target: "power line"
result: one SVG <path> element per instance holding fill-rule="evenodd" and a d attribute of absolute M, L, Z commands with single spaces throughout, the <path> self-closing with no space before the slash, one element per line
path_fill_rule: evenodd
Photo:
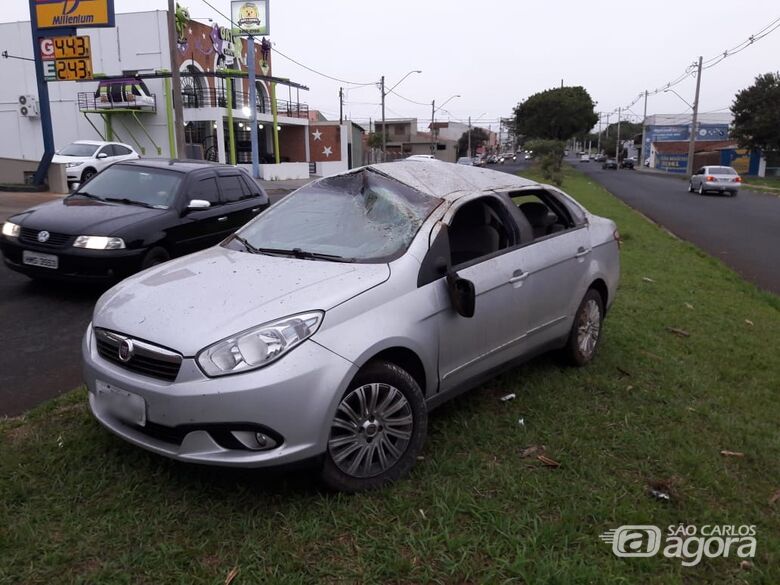
<path fill-rule="evenodd" d="M 780 28 L 780 16 L 758 31 L 737 45 L 703 61 L 702 69 L 708 69 L 715 66 L 730 56 L 736 55 L 763 38 Z M 656 95 L 681 83 L 690 77 L 695 76 L 696 64 L 690 64 L 681 75 L 663 85 L 658 87 L 651 91 L 647 91 L 647 95 Z M 629 105 L 623 109 L 629 109 L 645 96 L 645 92 L 640 92 Z M 619 108 L 615 108 L 611 113 L 616 113 Z"/>
<path fill-rule="evenodd" d="M 324 73 L 310 67 L 281 52 L 277 47 L 275 42 L 273 44 L 275 53 L 303 68 L 311 72 L 331 80 L 348 85 L 361 86 L 375 85 L 377 82 L 371 82 L 363 83 L 347 81 Z M 200 0 L 205 4 L 228 21 L 232 26 L 247 34 L 249 33 L 231 19 L 207 0 Z"/>

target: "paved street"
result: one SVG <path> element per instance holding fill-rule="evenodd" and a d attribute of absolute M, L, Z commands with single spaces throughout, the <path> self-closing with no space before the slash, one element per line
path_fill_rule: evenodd
<path fill-rule="evenodd" d="M 691 242 L 728 265 L 747 280 L 766 290 L 780 294 L 780 197 L 745 189 L 735 198 L 712 194 L 701 196 L 687 192 L 687 182 L 675 177 L 629 170 L 602 170 L 600 163 L 573 163 L 616 196 L 678 236 Z"/>

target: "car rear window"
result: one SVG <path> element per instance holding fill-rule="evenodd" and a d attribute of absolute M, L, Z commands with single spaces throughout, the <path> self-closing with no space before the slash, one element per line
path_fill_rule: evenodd
<path fill-rule="evenodd" d="M 94 155 L 99 146 L 100 145 L 72 143 L 60 150 L 57 154 L 65 156 L 82 157 L 90 157 Z"/>
<path fill-rule="evenodd" d="M 729 167 L 722 167 L 710 167 L 708 171 L 712 174 L 723 175 L 737 175 L 737 172 L 733 168 Z"/>

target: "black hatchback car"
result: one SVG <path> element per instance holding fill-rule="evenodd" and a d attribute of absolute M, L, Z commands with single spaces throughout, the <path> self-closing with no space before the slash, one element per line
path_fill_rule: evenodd
<path fill-rule="evenodd" d="M 269 198 L 260 185 L 243 169 L 202 161 L 150 160 L 146 159 L 117 163 L 107 168 L 64 199 L 37 206 L 11 217 L 3 224 L 0 245 L 6 266 L 31 277 L 91 280 L 115 280 L 175 257 L 190 253 L 216 244 L 269 207 Z"/>

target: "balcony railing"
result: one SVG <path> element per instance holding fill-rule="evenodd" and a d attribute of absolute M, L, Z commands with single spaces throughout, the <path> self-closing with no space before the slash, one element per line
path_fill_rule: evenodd
<path fill-rule="evenodd" d="M 77 101 L 80 112 L 106 112 L 128 110 L 150 113 L 156 113 L 156 94 L 138 95 L 123 91 L 117 92 L 100 94 L 95 92 L 79 92 L 77 96 Z"/>
<path fill-rule="evenodd" d="M 226 108 L 228 104 L 228 93 L 226 88 L 210 88 L 182 88 L 182 100 L 184 108 L 202 108 L 215 107 Z M 307 118 L 309 111 L 307 104 L 277 99 L 276 102 L 278 115 L 297 118 Z M 232 109 L 240 109 L 250 104 L 250 96 L 248 92 L 232 90 Z M 262 97 L 258 91 L 256 103 L 258 113 L 264 113 L 271 114 L 271 99 Z"/>

